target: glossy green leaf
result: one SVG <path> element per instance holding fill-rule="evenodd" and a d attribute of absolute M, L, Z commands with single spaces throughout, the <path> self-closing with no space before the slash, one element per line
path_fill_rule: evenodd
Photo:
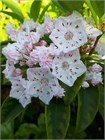
<path fill-rule="evenodd" d="M 15 117 L 19 115 L 19 114 L 23 109 L 23 108 L 19 102 L 17 102 L 19 101 L 15 99 L 10 97 L 7 97 L 3 104 L 2 103 L 1 112 L 1 123 L 7 122 L 14 119 L 15 118 L 17 118 Z"/>
<path fill-rule="evenodd" d="M 18 14 L 11 12 L 4 11 L 0 11 L 1 12 L 10 16 L 15 19 L 16 19 L 22 23 L 23 22 L 23 18 L 21 18 Z"/>
<path fill-rule="evenodd" d="M 12 0 L 1 0 L 3 3 L 15 13 L 21 17 L 23 20 L 24 18 L 24 17 L 18 3 Z"/>
<path fill-rule="evenodd" d="M 92 122 L 95 117 L 96 114 L 98 110 L 99 102 L 99 96 L 98 89 L 95 87 L 91 86 L 91 87 L 84 89 L 83 88 L 81 89 L 79 94 L 78 95 L 78 108 L 77 115 L 76 128 L 76 132 L 80 132 L 86 129 Z"/>
<path fill-rule="evenodd" d="M 65 95 L 63 99 L 64 99 L 65 104 L 70 104 L 76 96 L 78 93 L 84 80 L 85 76 L 85 74 L 84 74 L 77 79 L 72 87 L 68 87 L 65 89 L 66 91 Z"/>
<path fill-rule="evenodd" d="M 60 9 L 64 11 L 67 11 L 59 4 L 58 0 L 52 0 L 52 1 L 54 4 L 56 6 Z"/>
<path fill-rule="evenodd" d="M 100 1 L 96 0 L 93 0 L 95 1 L 90 1 L 93 8 L 95 12 L 99 17 L 99 18 L 103 16 L 102 15 L 104 14 L 104 0 L 98 0 Z"/>
<path fill-rule="evenodd" d="M 14 122 L 12 121 L 13 122 L 9 122 L 4 124 L 0 124 L 1 132 L 1 139 L 12 139 L 13 137 L 14 126 Z"/>
<path fill-rule="evenodd" d="M 100 85 L 102 84 L 98 85 L 99 94 L 100 98 L 99 107 L 99 111 L 103 119 L 104 119 L 104 109 L 105 111 L 104 104 L 104 85 Z"/>
<path fill-rule="evenodd" d="M 16 131 L 15 135 L 15 139 L 20 139 L 18 138 L 23 139 L 29 139 L 30 137 L 30 135 L 34 135 L 38 133 L 38 130 L 36 129 L 38 129 L 36 125 L 31 123 L 22 123 L 24 124 L 20 125 L 19 129 Z"/>
<path fill-rule="evenodd" d="M 46 121 L 47 137 L 49 139 L 61 139 L 65 138 L 69 123 L 70 119 L 70 107 L 69 105 L 65 105 L 62 99 L 60 99 L 54 98 L 54 100 L 53 98 L 48 106 L 47 104 L 45 109 L 46 117 Z"/>
<path fill-rule="evenodd" d="M 37 0 L 39 1 L 35 0 L 34 0 L 31 6 L 30 10 L 30 14 L 31 18 L 33 18 L 35 22 L 37 19 L 38 19 L 41 6 L 42 0 Z"/>
<path fill-rule="evenodd" d="M 39 22 L 42 21 L 43 17 L 44 17 L 45 13 L 48 9 L 51 4 L 49 4 L 46 6 L 45 7 L 42 11 L 38 20 Z"/>
<path fill-rule="evenodd" d="M 77 10 L 78 11 L 82 10 L 83 5 L 84 1 L 84 0 L 79 1 L 77 0 L 73 0 L 67 1 L 69 0 L 61 1 L 63 0 L 58 0 L 58 3 L 67 11 L 72 12 L 73 10 Z"/>

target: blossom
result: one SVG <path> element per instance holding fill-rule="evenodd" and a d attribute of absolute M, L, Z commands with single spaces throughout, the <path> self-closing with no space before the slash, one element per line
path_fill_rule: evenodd
<path fill-rule="evenodd" d="M 32 96 L 35 97 L 39 97 L 39 99 L 43 101 L 45 104 L 49 104 L 50 101 L 53 97 L 55 95 L 59 92 L 60 89 L 61 91 L 61 88 L 56 77 L 54 77 L 48 68 L 29 68 L 27 71 L 27 77 L 29 81 L 29 85 L 28 83 L 27 87 L 28 85 L 27 89 L 27 93 Z M 62 91 L 61 94 L 63 94 Z"/>
<path fill-rule="evenodd" d="M 102 67 L 99 65 L 95 63 L 95 64 L 88 68 L 88 71 L 86 72 L 86 76 L 85 80 L 92 84 L 94 86 L 100 83 L 102 83 L 103 78 L 102 80 L 102 74 L 101 73 Z"/>
<path fill-rule="evenodd" d="M 86 70 L 86 68 L 82 61 L 80 59 L 80 55 L 78 50 L 76 50 L 65 54 L 63 53 L 59 56 L 55 56 L 54 61 L 53 59 L 52 69 L 53 69 L 52 73 L 60 80 L 69 86 L 73 86 L 74 83 L 77 78 L 78 77 L 82 75 Z"/>
<path fill-rule="evenodd" d="M 95 64 L 91 66 L 88 68 L 90 70 L 88 71 L 99 72 L 102 70 L 102 67 L 96 63 Z"/>
<path fill-rule="evenodd" d="M 24 21 L 20 28 L 21 30 L 25 30 L 28 34 L 31 30 L 37 29 L 35 28 L 39 25 L 38 24 L 36 21 L 35 23 L 33 19 L 29 20 L 24 20 Z"/>
<path fill-rule="evenodd" d="M 30 32 L 28 37 L 28 41 L 33 44 L 37 43 L 39 41 L 40 37 L 38 34 L 39 33 L 34 32 Z"/>
<path fill-rule="evenodd" d="M 3 70 L 3 74 L 4 73 L 6 78 L 9 79 L 11 78 L 9 77 L 13 77 L 13 73 L 15 69 L 14 64 L 7 60 L 5 69 Z"/>
<path fill-rule="evenodd" d="M 51 33 L 54 27 L 53 22 L 51 20 L 49 15 L 46 15 L 45 18 L 44 23 L 40 25 L 37 26 L 36 31 L 39 35 L 40 33 L 40 35 L 42 38 L 44 34 L 48 34 Z"/>
<path fill-rule="evenodd" d="M 86 32 L 84 27 L 83 22 L 81 19 L 73 20 L 74 21 L 68 20 L 70 21 L 60 18 L 56 21 L 57 23 L 55 24 L 55 28 L 52 32 L 49 37 L 58 48 L 62 51 L 66 53 L 70 51 L 74 50 L 78 48 L 82 45 L 84 45 L 87 41 L 87 37 Z"/>
<path fill-rule="evenodd" d="M 14 28 L 14 24 L 13 23 L 9 23 L 6 27 L 6 32 L 10 37 L 12 41 L 16 41 L 17 36 L 19 31 Z"/>
<path fill-rule="evenodd" d="M 29 105 L 27 104 L 31 103 L 31 96 L 27 94 L 26 93 L 26 84 L 25 86 L 26 82 L 24 79 L 23 80 L 21 76 L 19 76 L 11 78 L 12 87 L 10 93 L 9 97 L 10 95 L 10 97 L 18 99 L 22 106 L 25 107 L 27 106 L 25 105 Z"/>
<path fill-rule="evenodd" d="M 95 50 L 98 54 L 99 58 L 105 59 L 105 42 L 103 37 L 101 37 L 98 42 L 96 47 Z"/>
<path fill-rule="evenodd" d="M 94 72 L 91 79 L 90 83 L 94 86 L 100 83 L 102 83 L 102 77 L 101 72 L 97 73 Z"/>
<path fill-rule="evenodd" d="M 19 52 L 16 48 L 17 44 L 16 43 L 10 44 L 10 42 L 7 46 L 2 49 L 2 54 L 4 54 L 6 58 L 10 61 L 15 62 L 13 63 L 17 63 L 20 57 L 20 53 Z"/>

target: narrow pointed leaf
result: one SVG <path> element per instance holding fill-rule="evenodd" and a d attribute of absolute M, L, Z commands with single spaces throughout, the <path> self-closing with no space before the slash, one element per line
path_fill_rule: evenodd
<path fill-rule="evenodd" d="M 64 98 L 63 97 L 65 104 L 70 104 L 76 96 L 78 93 L 84 80 L 85 76 L 85 74 L 84 74 L 78 78 L 75 82 L 73 86 L 71 87 L 66 88 L 66 92 Z"/>
<path fill-rule="evenodd" d="M 18 3 L 12 0 L 1 0 L 3 3 L 15 13 L 21 17 L 23 20 L 24 18 L 24 17 Z"/>
<path fill-rule="evenodd" d="M 1 123 L 7 122 L 14 119 L 15 118 L 17 118 L 15 117 L 19 115 L 19 114 L 23 109 L 23 108 L 19 102 L 17 102 L 19 101 L 15 99 L 10 97 L 7 97 L 3 104 L 2 103 L 1 112 Z"/>
<path fill-rule="evenodd" d="M 54 4 L 56 6 L 63 11 L 68 11 L 66 10 L 59 4 L 58 0 L 52 0 L 52 1 Z"/>
<path fill-rule="evenodd" d="M 79 1 L 77 0 L 73 0 L 67 1 L 69 0 L 61 1 L 63 0 L 58 0 L 58 3 L 67 11 L 72 12 L 73 10 L 77 10 L 78 11 L 82 10 L 83 5 L 84 1 L 84 0 Z"/>
<path fill-rule="evenodd" d="M 79 94 L 78 95 L 78 108 L 77 115 L 76 128 L 76 132 L 80 132 L 86 129 L 92 122 L 95 117 L 96 114 L 98 110 L 99 102 L 99 96 L 98 89 L 96 87 L 92 87 L 92 86 L 86 89 L 81 88 L 83 89 L 81 89 Z"/>
<path fill-rule="evenodd" d="M 95 12 L 99 17 L 100 19 L 104 13 L 104 0 L 98 0 L 100 1 L 97 0 L 93 0 L 95 1 L 90 1 L 93 8 Z"/>
<path fill-rule="evenodd" d="M 63 139 L 65 138 L 69 123 L 70 119 L 70 107 L 69 105 L 65 105 L 62 99 L 58 99 L 54 98 L 53 101 L 52 99 L 49 105 L 46 105 L 46 110 L 45 108 L 46 114 L 46 122 L 47 134 L 47 138 L 50 139 Z"/>
<path fill-rule="evenodd" d="M 23 23 L 24 19 L 23 21 L 23 17 L 22 19 L 18 14 L 11 12 L 4 11 L 0 11 L 1 12 L 10 16 L 15 19 L 16 19 L 22 23 Z"/>
<path fill-rule="evenodd" d="M 38 18 L 41 6 L 42 0 L 34 0 L 31 6 L 30 11 L 30 17 L 34 19 L 35 22 Z"/>

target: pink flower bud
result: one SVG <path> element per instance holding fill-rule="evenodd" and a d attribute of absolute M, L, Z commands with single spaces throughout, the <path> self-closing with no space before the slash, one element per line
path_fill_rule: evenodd
<path fill-rule="evenodd" d="M 103 68 L 99 65 L 95 63 L 92 67 L 92 71 L 95 72 L 100 72 L 102 69 Z"/>
<path fill-rule="evenodd" d="M 94 86 L 100 83 L 101 81 L 96 79 L 92 79 L 91 82 L 92 85 Z"/>
<path fill-rule="evenodd" d="M 25 46 L 28 50 L 32 50 L 32 44 L 26 44 Z"/>
<path fill-rule="evenodd" d="M 34 64 L 30 61 L 26 61 L 26 65 L 29 65 L 27 66 L 32 67 L 33 65 Z"/>
<path fill-rule="evenodd" d="M 16 77 L 17 76 L 21 75 L 22 73 L 21 69 L 17 68 L 13 71 L 13 73 Z"/>
<path fill-rule="evenodd" d="M 42 40 L 38 43 L 42 46 L 46 46 L 47 44 L 47 42 L 43 40 Z"/>

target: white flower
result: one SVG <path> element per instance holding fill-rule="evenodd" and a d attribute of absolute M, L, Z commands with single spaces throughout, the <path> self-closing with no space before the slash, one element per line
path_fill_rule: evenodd
<path fill-rule="evenodd" d="M 15 69 L 14 64 L 10 62 L 7 60 L 5 70 L 3 70 L 3 74 L 4 73 L 6 78 L 9 79 L 12 77 L 13 77 L 13 72 Z"/>
<path fill-rule="evenodd" d="M 93 26 L 91 25 L 87 25 L 86 27 L 86 31 L 89 38 L 96 39 L 96 37 L 97 37 L 102 34 L 102 32 Z"/>
<path fill-rule="evenodd" d="M 100 83 L 102 83 L 102 77 L 101 72 L 98 73 L 94 72 L 91 79 L 90 83 L 94 86 Z"/>
<path fill-rule="evenodd" d="M 35 20 L 32 19 L 30 20 L 24 20 L 24 22 L 21 26 L 21 30 L 25 30 L 28 34 L 31 30 L 34 30 L 38 25 L 39 24 L 33 21 Z"/>
<path fill-rule="evenodd" d="M 102 68 L 99 64 L 95 63 L 95 64 L 91 66 L 88 68 L 90 70 L 88 71 L 99 72 L 103 69 Z"/>
<path fill-rule="evenodd" d="M 48 34 L 51 33 L 54 27 L 53 22 L 51 20 L 49 15 L 47 15 L 46 14 L 44 23 L 38 26 L 37 25 L 36 31 L 39 35 L 40 33 L 40 35 L 42 38 L 44 34 Z"/>
<path fill-rule="evenodd" d="M 46 104 L 48 104 L 53 97 L 53 96 L 57 94 L 61 88 L 56 77 L 54 77 L 50 71 L 46 68 L 29 68 L 27 71 L 27 75 L 29 82 L 27 89 L 27 93 L 30 95 L 35 97 L 39 97 L 40 101 L 41 100 Z"/>
<path fill-rule="evenodd" d="M 85 80 L 92 84 L 94 86 L 100 83 L 102 83 L 102 79 L 103 81 L 101 72 L 100 72 L 86 71 L 88 72 L 86 72 L 86 76 Z"/>
<path fill-rule="evenodd" d="M 19 31 L 14 28 L 14 24 L 10 23 L 6 26 L 6 32 L 10 37 L 12 41 L 16 41 L 17 36 Z"/>
<path fill-rule="evenodd" d="M 33 44 L 37 43 L 39 41 L 40 37 L 38 34 L 39 33 L 34 32 L 30 32 L 28 38 L 28 42 L 32 43 Z"/>
<path fill-rule="evenodd" d="M 22 106 L 25 107 L 27 106 L 25 105 L 29 105 L 27 104 L 31 103 L 31 96 L 27 94 L 26 93 L 26 86 L 27 88 L 26 84 L 27 80 L 26 82 L 24 79 L 23 80 L 21 76 L 17 76 L 19 77 L 14 77 L 10 79 L 12 83 L 12 88 L 10 92 L 10 97 L 12 97 L 18 99 Z"/>
<path fill-rule="evenodd" d="M 16 63 L 17 63 L 20 57 L 20 54 L 16 48 L 17 44 L 16 43 L 10 44 L 10 42 L 7 46 L 2 49 L 2 52 L 8 60 L 13 62 Z"/>
<path fill-rule="evenodd" d="M 74 20 L 73 21 L 69 20 L 70 21 L 60 18 L 59 19 L 55 21 L 58 22 L 54 25 L 56 25 L 54 30 L 52 32 L 49 37 L 58 48 L 62 51 L 66 53 L 70 51 L 74 50 L 78 48 L 82 45 L 84 45 L 87 41 L 87 37 L 86 33 L 83 23 L 84 22 L 80 19 Z"/>
<path fill-rule="evenodd" d="M 96 47 L 95 50 L 98 54 L 100 58 L 105 59 L 105 41 L 103 36 L 103 38 L 101 37 L 98 42 Z"/>
<path fill-rule="evenodd" d="M 59 56 L 55 56 L 54 60 L 53 61 L 52 67 L 53 71 L 52 73 L 60 80 L 69 86 L 73 86 L 74 83 L 77 78 L 78 77 L 82 75 L 86 70 L 86 68 L 82 61 L 80 59 L 80 55 L 78 50 L 76 50 L 65 54 L 63 53 Z"/>

